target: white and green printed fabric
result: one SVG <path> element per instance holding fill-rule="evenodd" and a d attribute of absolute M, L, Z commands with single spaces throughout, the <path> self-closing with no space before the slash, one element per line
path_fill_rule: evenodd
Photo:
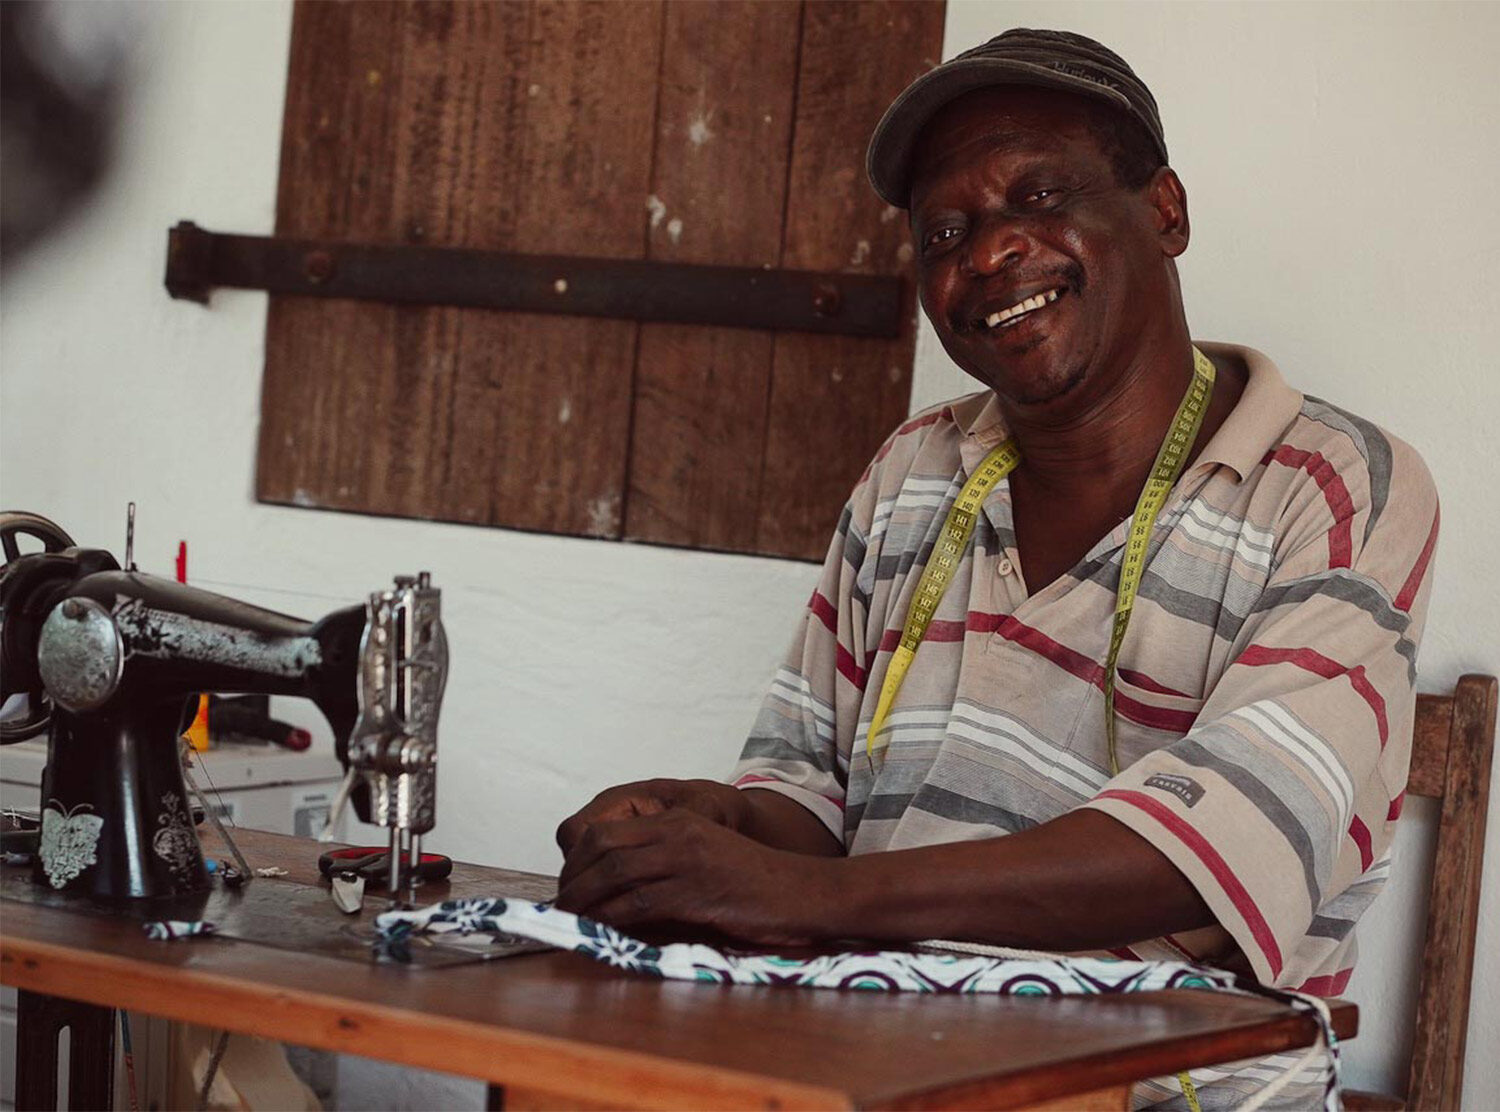
<path fill-rule="evenodd" d="M 1192 989 L 1268 996 L 1315 1017 L 1323 1040 L 1309 1052 L 1327 1058 L 1324 1109 L 1338 1110 L 1338 1043 L 1322 1000 L 1304 994 L 1264 987 L 1229 972 L 1194 963 L 1051 955 L 940 943 L 924 944 L 922 951 L 852 951 L 797 959 L 757 953 L 738 954 L 697 943 L 649 944 L 596 921 L 523 899 L 497 897 L 453 900 L 419 909 L 387 911 L 375 918 L 377 954 L 390 961 L 409 961 L 411 937 L 424 934 L 509 935 L 576 952 L 621 970 L 664 979 L 728 984 L 932 993 L 1054 996 L 1107 994 L 1174 989 Z M 1262 1107 L 1280 1087 L 1272 1080 L 1247 1107 Z M 951 949 L 983 952 L 932 952 Z"/>

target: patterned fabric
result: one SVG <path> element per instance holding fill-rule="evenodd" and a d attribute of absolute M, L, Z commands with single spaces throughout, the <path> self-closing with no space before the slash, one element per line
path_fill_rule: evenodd
<path fill-rule="evenodd" d="M 1146 839 L 1176 865 L 1205 898 L 1220 925 L 1120 949 L 1119 957 L 1198 960 L 1250 970 L 1261 983 L 1330 996 L 1344 991 L 1356 960 L 1355 923 L 1385 882 L 1408 770 L 1417 647 L 1425 616 L 1438 522 L 1437 493 L 1413 449 L 1361 418 L 1290 389 L 1269 359 L 1248 349 L 1202 343 L 1209 356 L 1243 360 L 1250 371 L 1243 398 L 1176 485 L 1158 519 L 1120 664 L 1116 705 L 1121 774 L 1110 776 L 1104 721 L 1103 672 L 1128 521 L 1122 521 L 1067 574 L 1031 593 L 1016 546 L 1008 481 L 986 498 L 972 545 L 939 607 L 888 721 L 884 763 L 867 761 L 864 738 L 916 584 L 949 509 L 970 472 L 1007 433 L 993 394 L 975 394 L 921 413 L 891 435 L 852 493 L 790 653 L 773 682 L 733 777 L 739 787 L 779 791 L 815 813 L 853 854 L 994 837 L 1030 828 L 1078 807 L 1101 809 Z"/>
<path fill-rule="evenodd" d="M 216 933 L 217 928 L 214 923 L 206 921 L 183 921 L 166 920 L 162 921 L 149 921 L 142 924 L 144 933 L 149 940 L 158 941 L 174 941 Z"/>
<path fill-rule="evenodd" d="M 1264 988 L 1224 971 L 1180 961 L 1163 962 L 1071 957 L 987 948 L 986 954 L 885 951 L 848 952 L 801 959 L 762 954 L 728 954 L 703 944 L 675 943 L 655 947 L 601 923 L 537 903 L 507 898 L 472 898 L 445 902 L 420 909 L 382 912 L 375 920 L 377 953 L 393 961 L 410 961 L 409 943 L 413 934 L 436 933 L 522 937 L 585 955 L 625 971 L 666 979 L 716 983 L 884 991 L 1035 996 L 1090 995 L 1175 989 L 1238 991 L 1272 996 L 1316 1017 L 1323 1039 L 1310 1053 L 1291 1060 L 1296 1067 L 1269 1081 L 1277 1086 L 1290 1084 L 1311 1061 L 1324 1109 L 1338 1109 L 1338 1043 L 1322 1002 L 1313 997 Z"/>

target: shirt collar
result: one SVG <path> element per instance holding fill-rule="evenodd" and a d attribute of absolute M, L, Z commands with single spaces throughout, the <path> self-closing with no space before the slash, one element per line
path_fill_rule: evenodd
<path fill-rule="evenodd" d="M 1195 465 L 1219 464 L 1232 468 L 1242 481 L 1260 464 L 1266 453 L 1274 447 L 1299 413 L 1303 403 L 1303 394 L 1287 385 L 1275 364 L 1264 354 L 1249 347 L 1201 341 L 1197 346 L 1212 358 L 1223 358 L 1244 363 L 1248 372 L 1245 388 L 1235 407 L 1199 455 Z"/>
<path fill-rule="evenodd" d="M 986 390 L 957 399 L 948 406 L 949 415 L 963 436 L 959 447 L 961 460 L 966 470 L 971 473 L 980 465 L 987 453 L 1008 436 L 1008 430 L 1000 410 L 998 400 L 993 391 Z"/>
<path fill-rule="evenodd" d="M 1301 393 L 1287 385 L 1275 364 L 1261 352 L 1245 346 L 1202 341 L 1196 345 L 1209 356 L 1243 363 L 1248 370 L 1246 386 L 1234 409 L 1200 453 L 1194 468 L 1212 463 L 1230 467 L 1242 480 L 1258 466 L 1267 451 L 1274 447 L 1300 411 L 1303 401 Z M 966 465 L 971 471 L 987 452 L 1009 434 L 995 394 L 987 390 L 955 400 L 948 407 L 952 420 L 965 437 L 961 450 Z"/>

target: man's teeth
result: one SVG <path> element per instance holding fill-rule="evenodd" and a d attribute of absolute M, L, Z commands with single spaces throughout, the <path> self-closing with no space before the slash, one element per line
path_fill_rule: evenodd
<path fill-rule="evenodd" d="M 1010 307 L 989 315 L 986 319 L 987 326 L 992 328 L 998 325 L 1057 300 L 1060 294 L 1059 290 L 1054 289 L 1028 298 Z"/>

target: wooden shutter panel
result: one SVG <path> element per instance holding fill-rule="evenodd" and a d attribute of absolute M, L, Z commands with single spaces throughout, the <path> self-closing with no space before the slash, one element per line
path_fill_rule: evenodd
<path fill-rule="evenodd" d="M 924 3 L 552 2 L 478 3 L 299 3 L 295 9 L 277 213 L 278 236 L 889 274 L 903 269 L 904 220 L 877 201 L 861 178 L 864 140 L 890 97 L 937 57 L 944 6 Z M 913 340 L 910 297 L 901 338 L 889 341 L 450 308 L 273 296 L 269 312 L 257 492 L 263 501 L 817 558 L 845 494 L 874 448 L 906 411 Z"/>

